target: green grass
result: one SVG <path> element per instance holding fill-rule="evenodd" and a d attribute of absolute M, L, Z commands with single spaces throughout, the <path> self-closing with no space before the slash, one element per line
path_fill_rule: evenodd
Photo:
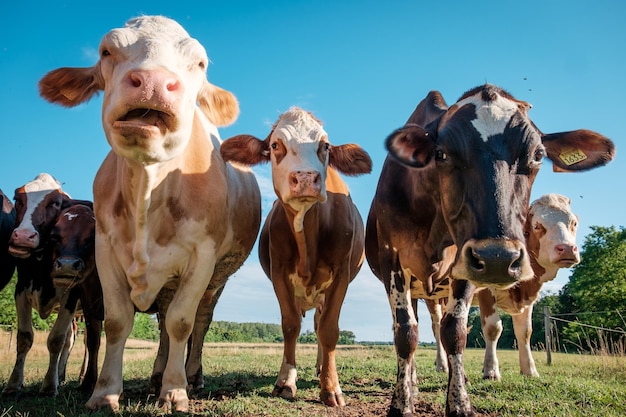
<path fill-rule="evenodd" d="M 341 347 L 336 355 L 342 389 L 346 398 L 347 406 L 339 410 L 328 409 L 318 401 L 318 380 L 315 374 L 315 346 L 298 346 L 298 399 L 292 402 L 270 396 L 282 358 L 282 345 L 206 345 L 203 358 L 205 388 L 199 392 L 191 392 L 190 415 L 215 416 L 262 416 L 267 417 L 290 416 L 386 416 L 396 373 L 395 353 L 392 346 L 363 346 Z M 466 351 L 466 370 L 470 381 L 469 392 L 473 406 L 480 416 L 559 416 L 601 417 L 626 415 L 626 357 L 590 356 L 571 354 L 552 354 L 552 366 L 546 366 L 545 352 L 534 352 L 540 379 L 520 376 L 516 351 L 499 351 L 502 382 L 482 381 L 481 374 L 483 350 Z M 20 399 L 0 397 L 0 417 L 53 416 L 102 416 L 111 414 L 103 411 L 89 413 L 83 408 L 87 398 L 79 393 L 76 379 L 82 358 L 83 346 L 79 343 L 72 353 L 68 370 L 69 381 L 61 387 L 57 398 L 42 398 L 37 394 L 47 365 L 45 349 L 33 352 L 27 361 L 25 390 Z M 155 405 L 155 399 L 149 396 L 147 388 L 155 352 L 152 346 L 131 347 L 130 342 L 125 356 L 124 379 L 125 396 L 121 403 L 121 416 L 151 416 L 164 414 Z M 447 376 L 434 371 L 434 349 L 419 347 L 416 357 L 420 391 L 415 415 L 426 416 L 443 415 Z M 15 352 L 7 350 L 4 343 L 0 358 L 0 388 L 5 385 L 12 369 Z"/>

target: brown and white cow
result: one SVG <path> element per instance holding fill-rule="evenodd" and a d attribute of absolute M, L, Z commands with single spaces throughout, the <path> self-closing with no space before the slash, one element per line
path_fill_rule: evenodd
<path fill-rule="evenodd" d="M 24 380 L 24 368 L 26 357 L 33 343 L 32 310 L 36 310 L 41 318 L 45 319 L 54 311 L 58 310 L 58 316 L 48 336 L 49 364 L 40 392 L 45 395 L 57 395 L 59 383 L 63 381 L 65 376 L 65 365 L 64 361 L 73 342 L 73 332 L 71 326 L 79 298 L 78 290 L 67 290 L 63 288 L 55 288 L 51 277 L 52 263 L 52 251 L 49 238 L 52 229 L 61 211 L 75 204 L 92 204 L 83 200 L 74 200 L 62 190 L 60 185 L 50 174 L 42 173 L 25 185 L 15 190 L 16 228 L 12 231 L 8 252 L 16 258 L 18 278 L 15 291 L 18 330 L 16 363 L 8 382 L 3 391 L 3 395 L 19 395 L 22 389 Z"/>
<path fill-rule="evenodd" d="M 50 242 L 52 253 L 52 267 L 51 276 L 55 287 L 68 291 L 75 288 L 79 292 L 80 308 L 85 324 L 85 341 L 86 347 L 83 368 L 79 377 L 81 391 L 91 393 L 96 383 L 98 371 L 98 357 L 104 313 L 102 289 L 98 275 L 95 260 L 95 219 L 92 208 L 82 204 L 76 204 L 62 211 L 54 224 L 50 236 Z"/>
<path fill-rule="evenodd" d="M 487 288 L 478 290 L 473 301 L 480 306 L 481 323 L 486 346 L 483 368 L 483 378 L 501 380 L 496 350 L 497 343 L 502 331 L 502 324 L 496 308 L 501 309 L 512 316 L 514 333 L 518 342 L 520 370 L 524 376 L 539 376 L 531 353 L 530 342 L 532 330 L 532 310 L 543 284 L 554 279 L 560 268 L 569 268 L 581 262 L 576 242 L 578 218 L 571 210 L 571 199 L 557 194 L 549 194 L 541 197 L 531 204 L 525 226 L 526 245 L 534 275 L 530 280 L 520 282 L 508 289 Z"/>
<path fill-rule="evenodd" d="M 205 49 L 176 22 L 161 16 L 141 16 L 128 21 L 124 27 L 113 29 L 104 36 L 99 47 L 100 60 L 90 68 L 62 68 L 49 72 L 40 82 L 40 93 L 48 101 L 70 107 L 84 102 L 103 90 L 102 126 L 112 149 L 98 171 L 93 185 L 96 222 L 96 259 L 103 290 L 105 309 L 106 352 L 101 372 L 93 394 L 86 404 L 88 408 L 108 407 L 117 411 L 122 390 L 122 359 L 125 343 L 132 328 L 135 308 L 144 311 L 154 303 L 162 289 L 174 292 L 168 306 L 160 306 L 168 336 L 168 358 L 163 374 L 159 401 L 164 407 L 184 411 L 188 410 L 187 376 L 195 374 L 188 361 L 186 375 L 184 351 L 195 324 L 199 305 L 212 305 L 201 300 L 212 300 L 231 274 L 239 268 L 251 250 L 260 226 L 260 192 L 252 171 L 248 168 L 224 163 L 219 153 L 220 141 L 216 126 L 232 123 L 238 115 L 238 104 L 233 94 L 209 83 L 206 77 L 208 59 Z M 192 344 L 202 344 L 202 338 L 192 336 Z M 200 332 L 209 326 L 204 322 Z"/>
<path fill-rule="evenodd" d="M 492 85 L 483 85 L 468 91 L 449 108 L 440 93 L 433 91 L 419 104 L 405 125 L 392 133 L 385 141 L 389 154 L 384 164 L 368 218 L 366 233 L 366 255 L 373 273 L 384 282 L 394 321 L 394 338 L 398 361 L 398 375 L 389 415 L 411 416 L 413 412 L 413 392 L 412 388 L 413 354 L 418 342 L 418 328 L 411 300 L 411 290 L 419 280 L 429 293 L 434 287 L 434 282 L 447 275 L 451 277 L 449 301 L 441 323 L 441 336 L 450 367 L 446 405 L 446 416 L 474 416 L 466 388 L 466 377 L 463 364 L 468 311 L 476 287 L 508 288 L 518 282 L 532 278 L 533 273 L 525 246 L 523 230 L 532 184 L 545 157 L 551 159 L 556 171 L 581 171 L 605 164 L 613 158 L 614 146 L 610 140 L 597 133 L 585 130 L 543 135 L 528 117 L 529 104 L 516 99 L 504 90 Z M 452 248 L 457 252 L 450 267 L 443 265 L 444 251 Z"/>
<path fill-rule="evenodd" d="M 10 199 L 0 190 L 0 290 L 2 290 L 10 281 L 14 274 L 16 265 L 15 260 L 8 252 L 9 240 L 15 226 L 16 216 L 14 205 Z"/>
<path fill-rule="evenodd" d="M 361 217 L 339 172 L 349 175 L 369 173 L 372 165 L 369 155 L 357 145 L 351 144 L 335 146 L 330 144 L 327 134 L 320 123 L 312 114 L 294 106 L 279 117 L 265 141 L 249 135 L 236 136 L 224 141 L 221 150 L 224 159 L 251 165 L 271 162 L 273 184 L 277 197 L 260 233 L 259 256 L 264 271 L 272 282 L 280 306 L 284 341 L 284 357 L 272 394 L 291 399 L 296 396 L 296 342 L 300 332 L 302 316 L 310 309 L 315 309 L 314 323 L 318 341 L 317 371 L 320 376 L 320 398 L 327 406 L 344 406 L 345 402 L 339 383 L 335 361 L 335 350 L 339 335 L 338 321 L 342 304 L 349 284 L 359 271 L 364 259 L 364 229 Z"/>

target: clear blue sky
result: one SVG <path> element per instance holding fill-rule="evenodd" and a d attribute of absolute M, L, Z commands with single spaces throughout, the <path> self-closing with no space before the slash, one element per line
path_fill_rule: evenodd
<path fill-rule="evenodd" d="M 64 2 L 4 2 L 0 8 L 0 78 L 2 82 L 0 123 L 3 127 L 0 142 L 0 188 L 11 197 L 15 189 L 44 171 L 54 175 L 74 198 L 91 199 L 93 175 L 109 150 L 100 123 L 101 97 L 71 110 L 45 103 L 38 95 L 37 82 L 47 71 L 64 66 L 90 66 L 96 63 L 99 40 L 109 29 L 122 26 L 126 20 L 140 14 L 161 14 L 175 19 L 206 47 L 210 59 L 209 80 L 237 95 L 242 113 L 236 123 L 220 131 L 223 138 L 245 132 L 264 138 L 279 114 L 294 104 L 311 111 L 324 122 L 332 144 L 357 142 L 373 157 L 374 171 L 370 175 L 347 179 L 362 216 L 366 218 L 385 154 L 382 142 L 391 131 L 402 125 L 428 90 L 440 89 L 450 106 L 466 90 L 486 82 L 502 86 L 518 98 L 534 104 L 530 115 L 544 133 L 585 128 L 595 130 L 613 139 L 618 147 L 616 160 L 604 168 L 581 174 L 555 174 L 547 160 L 535 183 L 533 198 L 552 191 L 571 196 L 574 211 L 581 217 L 578 242 L 581 246 L 590 225 L 623 226 L 626 197 L 623 184 L 626 171 L 620 151 L 623 142 L 626 87 L 626 5 L 623 1 L 533 0 L 523 2 L 501 1 L 372 1 L 368 0 L 278 1 L 110 1 L 102 3 L 68 0 Z M 229 281 L 215 313 L 214 320 L 280 322 L 279 308 L 270 283 L 261 270 L 255 250 L 245 265 Z M 383 287 L 366 265 L 348 290 L 339 327 L 355 332 L 357 340 L 392 340 L 391 314 Z M 264 216 L 274 198 L 268 168 L 255 169 L 263 194 Z M 420 341 L 433 341 L 425 306 L 420 303 Z M 547 287 L 556 290 L 566 283 L 570 272 L 565 270 Z M 303 330 L 312 329 L 312 311 L 303 321 Z"/>

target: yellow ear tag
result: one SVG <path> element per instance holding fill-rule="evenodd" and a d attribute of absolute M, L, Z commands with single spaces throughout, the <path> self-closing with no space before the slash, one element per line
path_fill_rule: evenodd
<path fill-rule="evenodd" d="M 574 149 L 570 148 L 563 151 L 559 156 L 559 157 L 565 164 L 569 166 L 577 163 L 586 159 L 587 159 L 587 155 L 583 151 L 579 149 Z"/>

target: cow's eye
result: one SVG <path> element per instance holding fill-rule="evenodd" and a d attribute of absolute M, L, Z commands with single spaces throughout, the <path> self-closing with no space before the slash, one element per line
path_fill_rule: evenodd
<path fill-rule="evenodd" d="M 200 61 L 198 64 L 199 68 L 203 70 L 206 68 L 206 64 L 205 61 Z"/>
<path fill-rule="evenodd" d="M 275 142 L 271 144 L 271 148 L 274 150 L 278 149 L 278 145 L 277 142 Z"/>
<path fill-rule="evenodd" d="M 110 51 L 106 49 L 103 49 L 100 54 L 103 58 L 111 55 Z"/>
<path fill-rule="evenodd" d="M 543 147 L 540 147 L 535 150 L 533 158 L 534 162 L 539 163 L 541 163 L 543 159 L 545 156 L 545 151 Z"/>
<path fill-rule="evenodd" d="M 438 148 L 435 152 L 435 160 L 439 162 L 443 162 L 447 160 L 448 156 L 447 155 L 443 150 L 439 149 Z"/>

